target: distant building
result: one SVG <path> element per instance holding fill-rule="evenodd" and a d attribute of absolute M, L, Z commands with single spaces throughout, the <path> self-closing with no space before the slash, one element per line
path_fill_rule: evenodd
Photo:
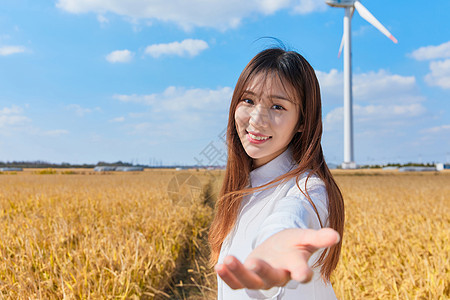
<path fill-rule="evenodd" d="M 399 172 L 418 172 L 431 171 L 435 171 L 437 170 L 436 167 L 431 167 L 413 166 L 409 166 L 405 167 L 401 167 L 397 170 L 399 170 Z"/>
<path fill-rule="evenodd" d="M 23 169 L 22 168 L 12 167 L 2 167 L 4 168 L 0 168 L 0 172 L 11 171 L 23 171 Z"/>
<path fill-rule="evenodd" d="M 144 170 L 144 167 L 132 166 L 96 166 L 94 169 L 94 171 L 98 172 L 115 171 L 125 172 L 142 171 Z"/>
<path fill-rule="evenodd" d="M 446 170 L 450 170 L 450 163 L 437 163 L 436 166 L 436 170 L 439 171 Z"/>
<path fill-rule="evenodd" d="M 144 169 L 143 167 L 133 166 L 119 166 L 121 167 L 116 167 L 115 170 L 116 171 L 128 172 L 139 171 L 143 171 Z"/>
<path fill-rule="evenodd" d="M 382 168 L 384 170 L 397 170 L 398 168 L 399 167 L 391 166 L 387 166 Z"/>
<path fill-rule="evenodd" d="M 98 172 L 115 171 L 116 167 L 112 166 L 96 166 L 94 169 L 94 171 Z"/>

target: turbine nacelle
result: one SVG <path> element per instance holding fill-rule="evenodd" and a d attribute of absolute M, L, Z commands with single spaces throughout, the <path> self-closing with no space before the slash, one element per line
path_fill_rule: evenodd
<path fill-rule="evenodd" d="M 325 3 L 333 7 L 353 7 L 356 0 L 326 0 Z"/>

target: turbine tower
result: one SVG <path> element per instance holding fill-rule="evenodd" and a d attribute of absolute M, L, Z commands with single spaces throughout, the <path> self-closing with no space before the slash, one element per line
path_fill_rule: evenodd
<path fill-rule="evenodd" d="M 351 20 L 355 9 L 357 10 L 360 16 L 371 24 L 388 37 L 395 43 L 397 43 L 396 39 L 358 0 L 327 0 L 324 2 L 333 7 L 341 7 L 345 9 L 343 35 L 338 56 L 340 56 L 343 46 L 344 50 L 344 162 L 341 164 L 343 169 L 356 169 L 356 164 L 354 160 L 353 135 L 352 81 L 351 58 Z"/>

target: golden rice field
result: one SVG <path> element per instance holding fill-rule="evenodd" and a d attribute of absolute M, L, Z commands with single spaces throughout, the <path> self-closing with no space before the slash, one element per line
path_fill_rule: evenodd
<path fill-rule="evenodd" d="M 211 208 L 198 201 L 183 203 L 167 196 L 167 185 L 175 171 L 161 171 L 140 173 L 90 174 L 55 173 L 51 171 L 33 171 L 10 175 L 0 174 L 0 298 L 11 299 L 150 299 L 169 288 L 170 281 L 180 262 L 195 254 L 194 247 L 205 233 L 212 214 Z"/>
<path fill-rule="evenodd" d="M 341 260 L 333 279 L 334 290 L 340 299 L 450 299 L 450 173 L 412 173 L 408 174 L 396 173 L 387 176 L 379 172 L 370 174 L 358 173 L 354 176 L 349 176 L 344 173 L 337 174 L 336 178 L 343 191 L 346 207 L 346 222 Z"/>
<path fill-rule="evenodd" d="M 29 170 L 22 172 L 0 174 L 0 299 L 215 299 L 215 275 L 207 265 L 208 250 L 205 241 L 207 229 L 213 213 L 212 207 L 221 179 L 221 172 L 158 170 L 133 173 L 95 173 L 89 170 Z M 338 299 L 450 299 L 450 172 L 430 173 L 402 173 L 382 171 L 335 171 L 335 176 L 343 192 L 346 204 L 346 225 L 341 260 L 332 280 Z"/>

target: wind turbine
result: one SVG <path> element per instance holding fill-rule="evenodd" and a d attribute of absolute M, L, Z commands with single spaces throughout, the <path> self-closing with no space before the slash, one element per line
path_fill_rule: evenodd
<path fill-rule="evenodd" d="M 353 135 L 352 88 L 351 54 L 351 19 L 356 8 L 360 16 L 375 27 L 395 43 L 397 43 L 397 39 L 363 6 L 358 0 L 327 0 L 324 2 L 333 7 L 341 7 L 345 9 L 343 37 L 342 38 L 338 56 L 340 56 L 343 46 L 344 50 L 344 161 L 342 164 L 342 169 L 356 169 L 356 164 L 354 160 Z"/>

